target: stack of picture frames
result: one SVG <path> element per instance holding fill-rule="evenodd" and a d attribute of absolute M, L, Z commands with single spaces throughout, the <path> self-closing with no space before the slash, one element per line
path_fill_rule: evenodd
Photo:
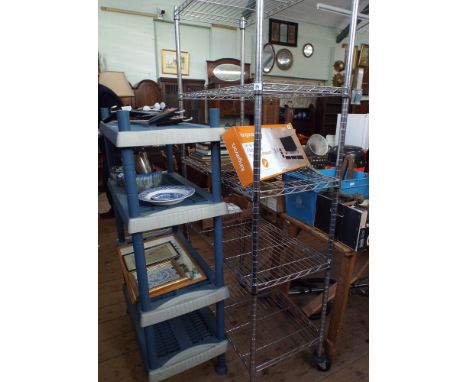
<path fill-rule="evenodd" d="M 362 95 L 369 95 L 369 44 L 362 44 L 359 46 L 355 46 L 354 49 L 353 72 L 353 78 L 351 82 L 354 88 L 355 86 L 355 76 L 357 72 L 357 68 L 362 68 L 364 71 L 363 75 L 362 90 Z M 347 57 L 348 44 L 343 44 L 342 48 L 346 48 L 345 57 Z"/>
<path fill-rule="evenodd" d="M 145 240 L 144 244 L 146 265 L 150 298 L 151 298 L 203 281 L 207 279 L 203 271 L 196 263 L 190 255 L 188 250 L 178 239 L 174 234 L 169 234 L 150 239 Z M 117 248 L 125 281 L 132 303 L 138 303 L 138 280 L 133 249 L 131 244 Z"/>

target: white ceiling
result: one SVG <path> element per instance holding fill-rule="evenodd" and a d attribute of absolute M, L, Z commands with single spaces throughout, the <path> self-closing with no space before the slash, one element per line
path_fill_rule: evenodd
<path fill-rule="evenodd" d="M 345 28 L 349 23 L 349 16 L 343 16 L 332 13 L 317 10 L 317 3 L 322 3 L 339 7 L 346 9 L 351 10 L 352 4 L 352 0 L 304 0 L 304 1 L 289 8 L 273 16 L 273 18 L 283 17 L 284 18 L 291 21 L 301 21 L 326 26 L 333 26 L 340 29 Z M 361 11 L 365 6 L 369 4 L 369 0 L 361 0 L 359 3 L 359 11 Z M 361 32 L 367 32 L 369 27 L 368 26 L 361 29 Z M 367 21 L 362 21 L 358 26 L 364 25 Z"/>

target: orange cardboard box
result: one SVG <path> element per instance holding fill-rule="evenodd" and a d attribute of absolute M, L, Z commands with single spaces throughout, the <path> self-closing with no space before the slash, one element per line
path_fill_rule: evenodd
<path fill-rule="evenodd" d="M 308 166 L 309 162 L 291 124 L 281 124 L 277 125 L 262 125 L 260 179 L 263 180 L 273 178 L 281 174 L 303 167 Z M 254 126 L 236 126 L 228 129 L 222 136 L 227 149 L 241 183 L 244 188 L 253 183 L 253 161 L 254 139 Z"/>

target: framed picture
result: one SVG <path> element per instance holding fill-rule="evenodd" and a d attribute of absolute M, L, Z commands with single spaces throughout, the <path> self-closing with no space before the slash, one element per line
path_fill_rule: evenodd
<path fill-rule="evenodd" d="M 369 65 L 369 45 L 365 44 L 361 44 L 359 55 L 358 66 L 361 67 L 368 67 Z"/>
<path fill-rule="evenodd" d="M 282 21 L 274 19 L 269 19 L 269 43 L 274 44 L 288 46 L 297 47 L 298 25 L 297 23 L 286 21 Z"/>
<path fill-rule="evenodd" d="M 206 276 L 201 268 L 194 260 L 185 246 L 175 234 L 169 234 L 160 236 L 156 238 L 144 241 L 145 258 L 150 298 L 154 297 L 206 280 Z M 136 303 L 139 299 L 138 280 L 133 249 L 133 245 L 126 245 L 118 248 L 122 271 L 132 303 Z"/>
<path fill-rule="evenodd" d="M 177 70 L 176 51 L 174 50 L 161 50 L 162 74 L 177 74 Z M 189 52 L 181 52 L 181 69 L 182 75 L 189 75 Z"/>
<path fill-rule="evenodd" d="M 359 54 L 359 48 L 358 46 L 354 46 L 353 62 L 352 69 L 353 70 L 355 69 L 358 64 Z M 342 44 L 341 48 L 345 48 L 344 59 L 345 64 L 346 66 L 346 61 L 348 54 L 348 44 L 344 43 L 346 44 Z"/>

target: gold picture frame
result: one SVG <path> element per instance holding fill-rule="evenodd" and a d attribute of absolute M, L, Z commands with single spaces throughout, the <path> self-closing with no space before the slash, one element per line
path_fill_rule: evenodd
<path fill-rule="evenodd" d="M 161 66 L 163 74 L 177 74 L 177 69 L 176 52 L 175 50 L 171 50 L 161 49 Z M 189 75 L 189 53 L 182 50 L 181 55 L 181 69 L 182 75 Z"/>
<path fill-rule="evenodd" d="M 369 65 L 369 45 L 367 44 L 361 44 L 360 48 L 358 64 L 359 67 L 368 67 Z"/>
<path fill-rule="evenodd" d="M 353 61 L 352 70 L 354 71 L 358 64 L 359 52 L 359 48 L 356 44 L 354 47 Z M 341 47 L 345 49 L 344 58 L 345 65 L 346 65 L 346 61 L 348 54 L 348 44 L 346 43 L 342 44 Z"/>
<path fill-rule="evenodd" d="M 152 298 L 206 280 L 207 276 L 191 255 L 189 250 L 179 239 L 176 234 L 168 234 L 149 239 L 144 241 L 145 256 L 149 287 L 149 296 Z M 120 260 L 121 268 L 127 288 L 130 299 L 132 303 L 137 303 L 139 299 L 138 281 L 137 279 L 133 245 L 118 246 L 117 250 Z M 169 272 L 169 277 L 165 278 L 161 278 L 160 270 L 165 272 L 166 276 Z"/>

